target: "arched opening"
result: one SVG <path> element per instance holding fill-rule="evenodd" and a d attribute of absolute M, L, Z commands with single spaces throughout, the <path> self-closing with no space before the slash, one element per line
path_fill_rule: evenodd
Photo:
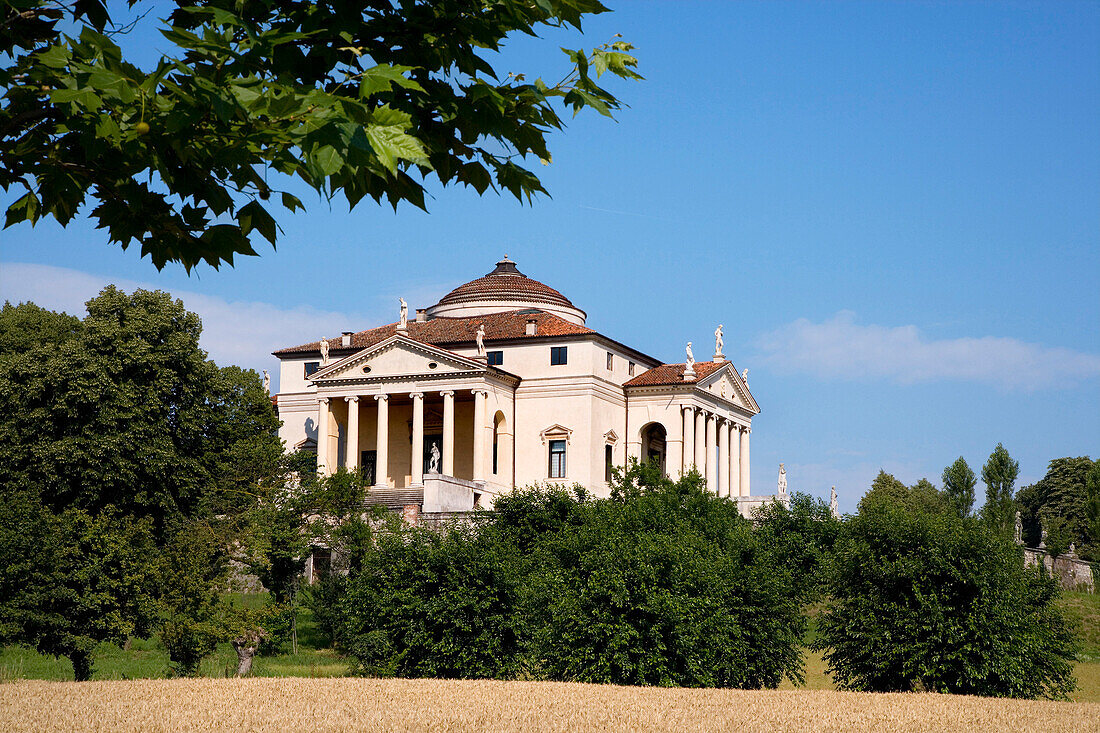
<path fill-rule="evenodd" d="M 495 414 L 493 420 L 491 474 L 495 482 L 500 483 L 511 484 L 512 478 L 512 438 L 511 431 L 504 413 L 498 410 Z"/>
<path fill-rule="evenodd" d="M 648 462 L 655 460 L 662 474 L 666 473 L 666 459 L 667 445 L 666 440 L 667 434 L 664 426 L 659 423 L 655 422 L 647 425 L 641 430 L 641 447 L 642 459 Z"/>

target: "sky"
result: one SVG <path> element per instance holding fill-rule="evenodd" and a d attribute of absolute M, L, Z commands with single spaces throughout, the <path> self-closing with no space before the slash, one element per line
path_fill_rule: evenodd
<path fill-rule="evenodd" d="M 611 81 L 607 86 L 629 105 L 612 121 L 589 111 L 550 137 L 553 164 L 530 163 L 552 195 L 527 206 L 508 198 L 431 185 L 427 211 L 305 199 L 308 212 L 280 213 L 281 243 L 222 270 L 169 266 L 159 272 L 133 248 L 123 251 L 83 218 L 62 229 L 50 221 L 0 231 L 0 298 L 82 314 L 82 303 L 107 284 L 167 289 L 204 318 L 203 346 L 216 361 L 277 372 L 274 349 L 395 321 L 399 295 L 413 308 L 429 306 L 453 287 L 487 273 L 507 253 L 524 273 L 555 287 L 588 313 L 588 326 L 664 361 L 682 361 L 687 340 L 705 360 L 716 324 L 725 324 L 725 353 L 748 378 L 762 412 L 753 420 L 752 493 L 774 493 L 779 462 L 786 464 L 790 488 L 825 497 L 835 484 L 842 511 L 852 511 L 881 468 L 910 484 L 925 476 L 938 485 L 943 468 L 962 454 L 976 473 L 999 441 L 1020 463 L 1019 487 L 1041 478 L 1051 458 L 1100 454 L 1100 3 L 752 3 L 671 3 L 605 0 L 615 11 L 587 20 L 583 31 L 515 39 L 494 62 L 497 69 L 557 80 L 567 67 L 559 47 L 593 47 L 619 34 L 635 45 L 644 82 Z M 127 41 L 139 59 L 151 59 L 168 44 L 141 28 Z M 0 207 L 15 199 L 0 192 Z"/>

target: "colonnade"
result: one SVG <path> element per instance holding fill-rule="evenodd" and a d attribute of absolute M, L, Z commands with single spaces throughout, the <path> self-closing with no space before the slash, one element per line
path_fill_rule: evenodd
<path fill-rule="evenodd" d="M 423 487 L 424 473 L 424 391 L 405 393 L 382 393 L 370 395 L 377 403 L 375 486 L 382 489 L 388 487 L 389 467 L 389 403 L 392 396 L 405 396 L 411 399 L 412 409 L 410 476 L 410 487 Z M 319 397 L 317 445 L 319 470 L 324 476 L 333 473 L 334 466 L 326 465 L 331 451 L 330 444 L 333 415 L 330 400 L 342 400 L 347 403 L 348 425 L 345 450 L 345 466 L 349 469 L 359 468 L 360 459 L 359 430 L 359 403 L 366 395 Z M 487 432 L 492 430 L 486 419 L 488 390 L 473 389 L 474 404 L 473 433 L 473 481 L 485 482 L 487 473 L 486 458 Z M 440 473 L 453 477 L 455 460 L 455 390 L 439 390 L 443 403 L 442 447 Z"/>
<path fill-rule="evenodd" d="M 670 476 L 689 472 L 693 466 L 705 477 L 708 487 L 720 496 L 748 496 L 750 488 L 750 472 L 749 437 L 751 429 L 730 419 L 695 406 L 681 405 L 681 440 L 669 439 L 666 460 L 667 469 Z"/>

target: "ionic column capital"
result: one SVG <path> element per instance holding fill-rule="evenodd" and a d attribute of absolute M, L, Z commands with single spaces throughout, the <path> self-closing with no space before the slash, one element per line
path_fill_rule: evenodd
<path fill-rule="evenodd" d="M 442 390 L 438 393 L 444 397 L 453 397 L 455 393 L 453 390 Z"/>
<path fill-rule="evenodd" d="M 473 389 L 472 393 L 476 396 L 488 397 L 488 390 L 484 389 Z"/>
<path fill-rule="evenodd" d="M 318 401 L 321 404 L 327 405 L 331 402 L 329 397 L 320 397 Z"/>
<path fill-rule="evenodd" d="M 388 400 L 390 396 L 387 394 L 377 394 L 373 396 L 375 400 L 382 401 L 388 401 Z"/>
<path fill-rule="evenodd" d="M 358 402 L 360 398 L 357 394 L 352 396 L 346 396 L 345 395 L 344 400 L 350 403 L 354 402 Z"/>
<path fill-rule="evenodd" d="M 411 392 L 410 394 L 409 392 L 409 397 L 415 400 L 416 399 L 423 399 L 425 393 L 421 392 Z"/>

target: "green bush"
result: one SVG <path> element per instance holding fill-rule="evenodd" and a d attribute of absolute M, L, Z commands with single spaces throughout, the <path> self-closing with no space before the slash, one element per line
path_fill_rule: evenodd
<path fill-rule="evenodd" d="M 777 686 L 782 678 L 801 680 L 800 639 L 805 628 L 791 574 L 759 540 L 731 502 L 706 493 L 696 473 L 676 483 L 663 478 L 650 466 L 637 466 L 616 479 L 611 499 L 591 500 L 581 489 L 531 488 L 498 500 L 496 511 L 476 527 L 452 527 L 446 531 L 402 530 L 379 536 L 350 577 L 340 606 L 341 638 L 361 673 L 381 675 L 558 679 L 607 683 L 760 688 Z"/>
<path fill-rule="evenodd" d="M 1056 602 L 1058 586 L 1035 569 L 1025 569 L 1019 550 L 996 530 L 975 519 L 961 517 L 953 511 L 931 512 L 880 502 L 866 507 L 845 525 L 836 546 L 829 586 L 831 599 L 818 620 L 819 635 L 812 647 L 823 652 L 834 680 L 841 689 L 872 691 L 902 691 L 917 690 L 993 696 L 1062 698 L 1073 690 L 1074 636 Z"/>

